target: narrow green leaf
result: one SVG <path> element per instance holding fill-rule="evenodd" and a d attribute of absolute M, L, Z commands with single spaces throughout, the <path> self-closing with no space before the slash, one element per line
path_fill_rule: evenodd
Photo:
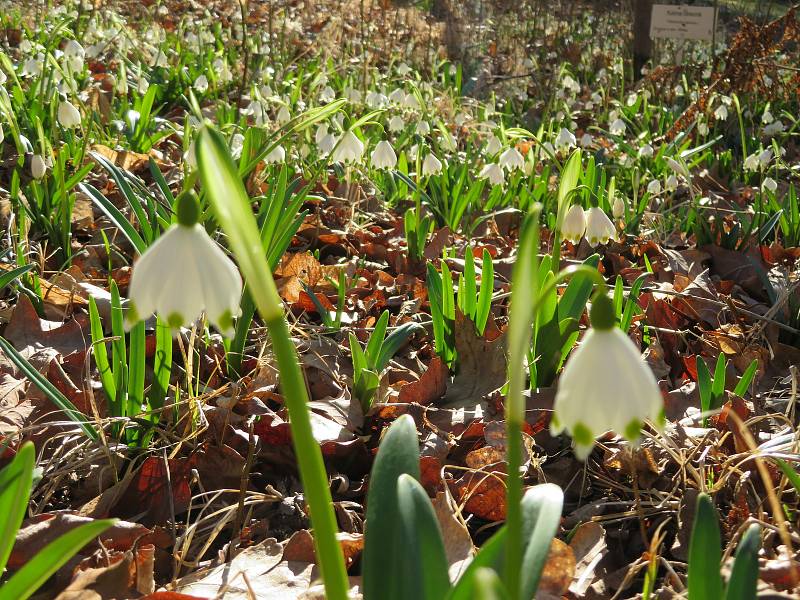
<path fill-rule="evenodd" d="M 723 585 L 720 573 L 721 553 L 721 546 L 718 516 L 711 499 L 707 494 L 701 493 L 698 497 L 689 550 L 688 575 L 688 600 L 716 600 L 723 597 Z"/>
<path fill-rule="evenodd" d="M 89 196 L 92 200 L 120 231 L 125 237 L 134 247 L 140 255 L 147 249 L 147 244 L 132 225 L 116 206 L 107 199 L 95 188 L 89 184 L 82 183 L 78 186 L 83 192 Z"/>
<path fill-rule="evenodd" d="M 465 265 L 463 275 L 464 287 L 464 295 L 462 312 L 474 322 L 476 322 L 477 302 L 477 296 L 476 277 L 473 252 L 471 246 L 468 246 L 465 251 Z M 461 302 L 461 292 L 459 292 L 459 302 Z"/>
<path fill-rule="evenodd" d="M 753 523 L 745 532 L 737 549 L 724 600 L 751 600 L 757 596 L 757 587 L 759 572 L 758 554 L 761 542 L 760 537 L 760 525 Z"/>
<path fill-rule="evenodd" d="M 377 362 L 381 351 L 381 346 L 383 345 L 389 320 L 389 310 L 384 310 L 378 320 L 368 341 L 365 352 L 366 359 L 368 367 L 372 369 L 376 369 Z"/>
<path fill-rule="evenodd" d="M 522 504 L 523 516 L 523 539 L 527 545 L 524 554 L 520 597 L 527 599 L 535 596 L 543 569 L 549 553 L 551 542 L 557 531 L 560 522 L 563 505 L 563 493 L 560 487 L 554 484 L 541 484 L 530 488 L 523 498 Z"/>
<path fill-rule="evenodd" d="M 720 352 L 715 367 L 714 377 L 712 385 L 712 395 L 711 408 L 716 409 L 720 407 L 724 398 L 725 383 L 726 377 L 726 359 L 724 353 Z"/>
<path fill-rule="evenodd" d="M 13 268 L 0 274 L 0 290 L 9 285 L 20 276 L 33 269 L 35 265 L 31 264 L 28 264 L 20 267 Z"/>
<path fill-rule="evenodd" d="M 712 388 L 711 375 L 705 362 L 699 354 L 696 357 L 697 383 L 701 406 L 701 411 L 705 413 L 710 410 L 712 394 Z"/>
<path fill-rule="evenodd" d="M 758 363 L 757 359 L 754 359 L 747 368 L 743 374 L 734 390 L 735 396 L 744 397 L 756 373 L 758 367 Z"/>
<path fill-rule="evenodd" d="M 21 444 L 14 459 L 0 472 L 0 573 L 4 570 L 16 540 L 17 533 L 26 513 L 30 495 L 35 461 L 35 450 L 31 441 Z"/>
<path fill-rule="evenodd" d="M 150 410 L 157 410 L 163 407 L 168 390 L 172 367 L 173 338 L 171 328 L 158 317 L 156 327 L 156 346 L 153 369 L 153 380 L 148 395 L 148 406 Z M 158 415 L 153 415 L 150 420 L 157 421 Z"/>
<path fill-rule="evenodd" d="M 494 274 L 493 261 L 491 255 L 487 249 L 484 249 L 482 257 L 480 290 L 476 307 L 474 321 L 479 334 L 483 336 L 491 309 L 491 305 L 494 288 Z"/>
<path fill-rule="evenodd" d="M 783 473 L 795 489 L 797 494 L 800 494 L 800 476 L 788 463 L 781 459 L 773 458 Z"/>
<path fill-rule="evenodd" d="M 114 406 L 117 392 L 114 379 L 114 374 L 110 365 L 105 340 L 105 336 L 97 307 L 95 297 L 89 296 L 89 305 L 90 330 L 92 341 L 92 350 L 95 360 L 95 364 L 97 368 L 102 385 L 110 406 Z"/>

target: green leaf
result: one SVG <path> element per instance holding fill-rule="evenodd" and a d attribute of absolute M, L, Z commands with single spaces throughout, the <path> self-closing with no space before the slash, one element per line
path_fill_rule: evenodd
<path fill-rule="evenodd" d="M 89 184 L 81 183 L 78 187 L 92 199 L 92 200 L 120 231 L 125 237 L 134 247 L 137 252 L 141 255 L 147 248 L 147 244 L 132 225 L 116 206 L 107 199 L 95 188 Z"/>
<path fill-rule="evenodd" d="M 397 481 L 402 474 L 408 474 L 419 479 L 419 449 L 416 427 L 411 416 L 403 414 L 389 427 L 381 443 L 371 472 L 367 500 L 365 540 L 362 562 L 362 569 L 365 600 L 406 600 L 402 594 L 404 573 L 399 567 L 400 559 L 408 552 L 401 544 L 402 535 L 399 523 L 399 508 L 397 490 Z"/>
<path fill-rule="evenodd" d="M 105 336 L 94 296 L 89 296 L 89 307 L 90 329 L 92 341 L 92 350 L 95 360 L 95 362 L 104 391 L 108 399 L 109 406 L 114 406 L 117 392 L 113 372 L 110 365 L 105 341 Z"/>
<path fill-rule="evenodd" d="M 394 329 L 384 341 L 374 365 L 377 372 L 381 372 L 392 358 L 414 333 L 424 331 L 424 327 L 420 324 L 411 322 L 407 322 Z"/>
<path fill-rule="evenodd" d="M 474 600 L 506 600 L 509 598 L 508 593 L 496 572 L 490 569 L 484 568 L 478 568 L 471 576 L 473 580 L 474 592 Z"/>
<path fill-rule="evenodd" d="M 688 575 L 688 600 L 716 600 L 723 597 L 723 585 L 720 573 L 721 553 L 721 546 L 718 516 L 711 499 L 707 494 L 701 493 L 698 497 L 689 550 Z"/>
<path fill-rule="evenodd" d="M 45 377 L 38 371 L 4 338 L 0 336 L 0 348 L 5 354 L 25 376 L 29 380 L 41 390 L 69 419 L 78 424 L 82 431 L 93 440 L 98 440 L 97 431 L 88 421 L 85 415 L 79 411 L 69 399 L 65 396 Z"/>
<path fill-rule="evenodd" d="M 499 573 L 502 567 L 506 540 L 506 529 L 505 524 L 488 540 L 482 544 L 478 552 L 465 571 L 446 596 L 446 600 L 473 600 L 476 596 L 476 572 L 482 569 L 488 569 Z"/>
<path fill-rule="evenodd" d="M 444 597 L 450 586 L 445 548 L 436 514 L 427 493 L 417 480 L 405 473 L 399 476 L 396 486 L 403 548 L 409 549 L 398 557 L 405 573 L 404 583 L 408 592 L 413 593 L 413 597 L 429 600 L 439 600 Z"/>
<path fill-rule="evenodd" d="M 699 354 L 696 357 L 697 385 L 700 398 L 701 410 L 704 413 L 710 410 L 712 394 L 712 388 L 711 375 L 705 362 Z M 704 425 L 707 417 L 703 417 Z"/>
<path fill-rule="evenodd" d="M 389 310 L 384 310 L 378 320 L 368 341 L 365 352 L 366 359 L 368 367 L 378 371 L 382 370 L 376 368 L 377 362 L 385 337 L 389 319 Z"/>
<path fill-rule="evenodd" d="M 11 284 L 12 282 L 25 273 L 33 269 L 35 265 L 31 264 L 28 264 L 23 266 L 17 267 L 4 272 L 0 276 L 0 290 Z"/>
<path fill-rule="evenodd" d="M 725 596 L 725 600 L 749 600 L 756 598 L 759 573 L 758 555 L 760 546 L 760 525 L 753 523 L 746 531 L 737 549 Z"/>
<path fill-rule="evenodd" d="M 144 402 L 145 362 L 146 349 L 145 330 L 145 325 L 144 321 L 140 321 L 130 329 L 129 367 L 128 369 L 129 377 L 128 381 L 127 412 L 127 416 L 132 417 L 141 413 Z"/>
<path fill-rule="evenodd" d="M 523 498 L 522 504 L 523 518 L 523 539 L 527 545 L 523 558 L 523 567 L 521 585 L 521 598 L 527 599 L 535 596 L 543 568 L 546 562 L 552 540 L 556 533 L 560 522 L 563 505 L 563 493 L 560 487 L 554 484 L 540 484 L 529 489 Z"/>
<path fill-rule="evenodd" d="M 17 533 L 26 513 L 30 495 L 35 461 L 35 450 L 31 441 L 21 444 L 14 459 L 0 472 L 0 573 L 4 570 L 16 540 Z"/>
<path fill-rule="evenodd" d="M 47 580 L 54 573 L 84 546 L 115 523 L 115 519 L 99 520 L 84 524 L 64 534 L 43 548 L 8 580 L 0 589 L 0 600 L 25 600 L 40 588 Z"/>
<path fill-rule="evenodd" d="M 781 470 L 795 489 L 798 494 L 800 494 L 800 475 L 786 462 L 781 459 L 773 458 Z"/>
<path fill-rule="evenodd" d="M 480 290 L 476 307 L 474 320 L 477 330 L 480 335 L 484 333 L 490 312 L 491 308 L 492 297 L 494 292 L 494 274 L 493 261 L 491 255 L 487 249 L 484 248 L 482 258 Z"/>
<path fill-rule="evenodd" d="M 754 359 L 747 368 L 734 389 L 734 394 L 742 398 L 747 391 L 756 373 L 758 367 L 758 363 L 757 359 Z"/>
<path fill-rule="evenodd" d="M 463 300 L 461 294 L 461 289 L 459 292 L 459 303 L 462 307 L 462 311 L 471 321 L 476 322 L 477 302 L 477 297 L 476 276 L 474 262 L 474 256 L 471 246 L 468 246 L 465 251 L 465 264 L 463 274 Z"/>
<path fill-rule="evenodd" d="M 714 379 L 712 385 L 712 394 L 711 409 L 716 409 L 720 407 L 724 399 L 724 395 L 726 374 L 726 361 L 724 353 L 719 353 L 715 368 Z"/>
<path fill-rule="evenodd" d="M 172 331 L 168 325 L 158 317 L 156 327 L 156 346 L 153 369 L 153 380 L 148 395 L 148 405 L 150 410 L 156 410 L 162 408 L 169 388 L 169 384 L 172 368 L 172 358 L 173 344 Z M 158 421 L 158 415 L 151 415 L 151 421 Z"/>

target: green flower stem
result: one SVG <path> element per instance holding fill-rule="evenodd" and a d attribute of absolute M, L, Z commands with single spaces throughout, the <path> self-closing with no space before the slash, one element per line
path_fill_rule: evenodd
<path fill-rule="evenodd" d="M 530 346 L 532 328 L 539 306 L 539 298 L 544 297 L 561 281 L 580 273 L 590 277 L 601 291 L 605 293 L 605 282 L 602 276 L 596 269 L 584 265 L 572 266 L 561 271 L 540 291 L 538 282 L 539 214 L 542 206 L 536 204 L 531 210 L 523 225 L 512 282 L 512 297 L 510 309 L 508 343 L 508 389 L 505 405 L 507 451 L 506 528 L 506 557 L 504 579 L 511 600 L 519 600 L 523 549 L 521 508 L 523 481 L 520 472 L 522 461 L 522 431 L 525 409 L 524 390 L 526 386 L 525 360 Z"/>
<path fill-rule="evenodd" d="M 267 261 L 249 199 L 223 138 L 214 129 L 204 128 L 199 135 L 197 144 L 198 160 L 201 180 L 218 221 L 227 234 L 229 244 L 238 262 L 256 306 L 269 332 L 280 373 L 282 391 L 290 419 L 293 443 L 313 527 L 315 549 L 325 587 L 326 597 L 331 600 L 347 600 L 349 585 L 343 555 L 336 538 L 337 526 L 329 485 L 320 447 L 312 433 L 306 386 L 284 315 L 283 307 Z"/>

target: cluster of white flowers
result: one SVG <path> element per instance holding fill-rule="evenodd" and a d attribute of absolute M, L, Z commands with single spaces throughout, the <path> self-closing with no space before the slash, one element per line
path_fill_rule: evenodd
<path fill-rule="evenodd" d="M 591 246 L 595 247 L 599 244 L 605 244 L 616 237 L 616 230 L 613 223 L 601 208 L 594 206 L 585 211 L 579 204 L 573 204 L 567 212 L 561 227 L 561 235 L 575 245 L 584 237 Z M 615 206 L 619 209 L 619 205 Z"/>

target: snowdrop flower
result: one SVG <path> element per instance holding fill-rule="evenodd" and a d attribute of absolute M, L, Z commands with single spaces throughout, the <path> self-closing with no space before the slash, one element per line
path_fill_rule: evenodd
<path fill-rule="evenodd" d="M 587 148 L 593 144 L 593 137 L 588 133 L 584 133 L 581 138 L 580 140 L 580 144 L 583 148 Z"/>
<path fill-rule="evenodd" d="M 501 154 L 498 160 L 498 164 L 502 167 L 512 171 L 516 169 L 523 169 L 524 163 L 524 159 L 520 152 L 514 147 L 510 147 Z"/>
<path fill-rule="evenodd" d="M 376 146 L 371 155 L 371 163 L 374 169 L 392 169 L 396 166 L 397 160 L 396 154 L 391 144 L 385 140 L 381 140 Z"/>
<path fill-rule="evenodd" d="M 758 154 L 754 153 L 745 158 L 743 165 L 744 171 L 758 171 L 760 164 Z"/>
<path fill-rule="evenodd" d="M 244 135 L 240 133 L 237 133 L 232 136 L 230 145 L 232 157 L 236 159 L 240 158 L 243 148 L 245 139 Z"/>
<path fill-rule="evenodd" d="M 591 328 L 568 360 L 559 380 L 550 427 L 553 436 L 565 430 L 572 436 L 576 457 L 583 461 L 589 456 L 595 439 L 607 431 L 613 431 L 622 435 L 634 444 L 638 443 L 644 422 L 650 420 L 661 429 L 665 421 L 663 400 L 655 377 L 631 339 L 616 326 L 612 301 L 603 291 L 594 298 L 591 309 Z"/>
<path fill-rule="evenodd" d="M 668 165 L 675 174 L 680 175 L 687 179 L 687 180 L 691 178 L 691 175 L 686 167 L 682 164 L 675 160 L 670 157 L 665 157 L 665 160 Z"/>
<path fill-rule="evenodd" d="M 768 190 L 770 192 L 774 193 L 777 189 L 777 183 L 774 179 L 770 177 L 766 177 L 762 183 L 762 189 Z"/>
<path fill-rule="evenodd" d="M 768 167 L 771 161 L 773 156 L 773 152 L 771 148 L 767 148 L 761 152 L 758 156 L 758 161 L 761 168 L 764 169 Z"/>
<path fill-rule="evenodd" d="M 233 75 L 227 63 L 227 61 L 222 58 L 217 58 L 213 63 L 213 67 L 219 81 L 225 83 L 229 82 L 233 80 Z"/>
<path fill-rule="evenodd" d="M 7 79 L 7 77 L 4 71 L 0 70 L 0 85 L 2 85 L 6 83 Z"/>
<path fill-rule="evenodd" d="M 678 177 L 674 174 L 672 174 L 667 177 L 665 184 L 665 190 L 670 192 L 676 190 L 678 186 L 679 182 Z"/>
<path fill-rule="evenodd" d="M 46 163 L 44 159 L 41 155 L 37 154 L 32 157 L 31 164 L 31 173 L 34 178 L 38 180 L 43 178 L 46 173 L 47 169 Z"/>
<path fill-rule="evenodd" d="M 405 122 L 401 117 L 396 115 L 391 118 L 388 124 L 389 132 L 397 132 L 402 131 L 405 127 Z"/>
<path fill-rule="evenodd" d="M 593 207 L 586 211 L 586 230 L 585 235 L 590 246 L 595 247 L 599 244 L 605 244 L 616 235 L 616 229 L 611 221 L 602 209 L 598 207 Z"/>
<path fill-rule="evenodd" d="M 125 319 L 130 326 L 155 312 L 174 329 L 192 323 L 204 310 L 212 323 L 225 335 L 233 334 L 233 318 L 239 315 L 242 289 L 242 279 L 233 263 L 208 235 L 198 220 L 200 209 L 198 200 L 191 191 L 180 195 L 176 201 L 177 221 L 143 253 L 134 265 L 129 289 L 130 309 Z"/>
<path fill-rule="evenodd" d="M 660 193 L 662 188 L 661 189 L 661 184 L 659 180 L 655 179 L 650 181 L 646 189 L 647 193 L 652 195 L 656 195 Z"/>
<path fill-rule="evenodd" d="M 709 128 L 708 124 L 704 121 L 699 121 L 697 125 L 697 129 L 699 134 L 702 136 L 707 136 L 709 132 Z"/>
<path fill-rule="evenodd" d="M 203 94 L 207 91 L 209 87 L 209 83 L 208 78 L 204 75 L 200 75 L 195 79 L 193 86 L 195 90 L 199 93 Z"/>
<path fill-rule="evenodd" d="M 419 146 L 418 144 L 414 144 L 409 148 L 408 153 L 408 158 L 412 161 L 416 161 L 419 150 Z"/>
<path fill-rule="evenodd" d="M 769 109 L 766 109 L 762 115 L 762 116 L 761 120 L 763 124 L 767 125 L 773 122 L 774 121 L 774 117 L 770 111 Z"/>
<path fill-rule="evenodd" d="M 63 52 L 66 64 L 72 72 L 77 72 L 82 71 L 84 63 L 85 51 L 81 44 L 74 40 L 69 40 L 64 47 Z"/>
<path fill-rule="evenodd" d="M 612 122 L 609 127 L 609 130 L 612 135 L 623 135 L 626 131 L 626 124 L 622 119 L 618 118 Z"/>
<path fill-rule="evenodd" d="M 422 176 L 428 176 L 435 175 L 441 173 L 442 169 L 442 163 L 434 154 L 430 153 L 425 157 L 423 162 L 422 169 Z"/>
<path fill-rule="evenodd" d="M 555 146 L 557 150 L 561 151 L 565 151 L 572 147 L 576 147 L 576 139 L 574 135 L 569 131 L 565 128 L 561 128 L 561 129 L 555 141 Z"/>
<path fill-rule="evenodd" d="M 776 120 L 764 127 L 763 132 L 766 137 L 772 137 L 779 133 L 783 132 L 785 129 L 785 125 L 780 120 Z"/>
<path fill-rule="evenodd" d="M 428 122 L 423 120 L 418 123 L 415 130 L 418 135 L 424 136 L 430 134 L 430 126 Z"/>
<path fill-rule="evenodd" d="M 612 216 L 616 219 L 620 219 L 624 216 L 625 210 L 625 202 L 621 196 L 616 196 L 613 203 L 612 208 Z"/>
<path fill-rule="evenodd" d="M 416 96 L 411 93 L 407 93 L 402 102 L 403 107 L 412 110 L 419 110 L 420 106 L 419 102 Z"/>
<path fill-rule="evenodd" d="M 280 144 L 271 151 L 265 156 L 264 161 L 269 164 L 280 163 L 284 162 L 286 153 L 284 148 Z"/>
<path fill-rule="evenodd" d="M 342 163 L 349 162 L 359 162 L 364 150 L 364 143 L 351 131 L 347 131 L 333 150 L 331 158 L 334 162 Z"/>
<path fill-rule="evenodd" d="M 335 99 L 335 92 L 331 86 L 326 86 L 320 93 L 319 99 L 323 103 L 329 103 Z"/>
<path fill-rule="evenodd" d="M 385 106 L 389 99 L 383 94 L 373 90 L 367 93 L 365 100 L 366 104 L 371 108 L 381 108 Z"/>
<path fill-rule="evenodd" d="M 30 58 L 23 63 L 21 74 L 22 76 L 26 76 L 35 77 L 41 74 L 43 61 L 43 56 L 40 54 L 35 57 Z"/>
<path fill-rule="evenodd" d="M 488 140 L 485 150 L 485 154 L 492 156 L 496 154 L 502 150 L 502 144 L 498 138 L 494 135 L 491 135 Z"/>
<path fill-rule="evenodd" d="M 402 88 L 396 88 L 389 94 L 388 99 L 395 104 L 400 104 L 404 101 L 405 97 L 405 93 Z"/>
<path fill-rule="evenodd" d="M 328 125 L 325 123 L 321 123 L 317 128 L 315 132 L 315 142 L 318 146 L 322 141 L 328 134 Z"/>
<path fill-rule="evenodd" d="M 81 115 L 77 108 L 73 104 L 65 100 L 59 103 L 57 111 L 57 118 L 59 123 L 63 128 L 68 129 L 79 127 L 81 123 Z"/>
<path fill-rule="evenodd" d="M 457 114 L 454 119 L 454 124 L 459 127 L 463 126 L 470 118 L 469 114 L 462 111 Z"/>
<path fill-rule="evenodd" d="M 276 122 L 281 125 L 285 124 L 291 120 L 291 115 L 289 110 L 286 105 L 282 105 L 278 112 L 276 116 Z"/>
<path fill-rule="evenodd" d="M 724 104 L 720 104 L 715 110 L 713 114 L 715 119 L 719 121 L 725 121 L 728 117 L 728 107 Z"/>
<path fill-rule="evenodd" d="M 350 103 L 354 104 L 358 104 L 361 102 L 362 96 L 360 91 L 356 89 L 351 87 L 347 87 L 344 91 L 344 96 Z"/>
<path fill-rule="evenodd" d="M 412 69 L 404 62 L 402 62 L 397 66 L 396 71 L 399 76 L 404 77 L 410 73 Z"/>
<path fill-rule="evenodd" d="M 137 92 L 141 95 L 145 94 L 149 88 L 149 81 L 143 76 L 139 76 L 137 83 Z"/>
<path fill-rule="evenodd" d="M 479 176 L 482 179 L 487 179 L 491 185 L 502 185 L 504 182 L 504 170 L 498 163 L 488 163 L 481 169 Z"/>
<path fill-rule="evenodd" d="M 639 157 L 644 158 L 649 158 L 653 157 L 654 153 L 654 148 L 648 143 L 647 143 L 641 147 L 638 152 Z"/>
<path fill-rule="evenodd" d="M 561 226 L 561 233 L 564 238 L 576 245 L 583 236 L 586 230 L 586 214 L 583 208 L 578 204 L 573 204 L 568 211 Z"/>

